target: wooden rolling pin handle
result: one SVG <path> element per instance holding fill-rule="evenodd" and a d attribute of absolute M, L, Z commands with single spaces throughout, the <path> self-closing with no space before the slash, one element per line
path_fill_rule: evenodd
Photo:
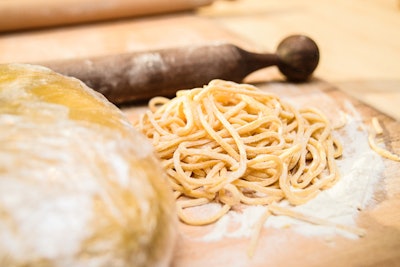
<path fill-rule="evenodd" d="M 116 55 L 87 59 L 53 62 L 42 64 L 60 73 L 80 79 L 89 86 L 103 94 L 112 102 L 117 104 L 148 99 L 155 96 L 173 96 L 177 90 L 203 86 L 213 79 L 221 79 L 240 82 L 249 74 L 259 69 L 270 66 L 275 65 L 290 79 L 298 81 L 307 79 L 316 67 L 315 60 L 311 69 L 301 60 L 303 52 L 291 54 L 293 47 L 288 49 L 281 43 L 276 54 L 259 54 L 246 51 L 236 46 L 229 44 L 177 48 L 146 52 L 142 52 Z M 294 44 L 291 40 L 288 44 Z M 309 56 L 305 56 L 308 61 Z"/>

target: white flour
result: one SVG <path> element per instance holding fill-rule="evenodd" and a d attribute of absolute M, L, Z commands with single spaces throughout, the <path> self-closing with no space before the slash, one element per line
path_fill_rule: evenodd
<path fill-rule="evenodd" d="M 336 161 L 340 170 L 341 178 L 332 188 L 323 191 L 314 199 L 305 204 L 292 208 L 297 211 L 316 217 L 329 220 L 329 221 L 348 226 L 356 226 L 356 221 L 359 210 L 364 208 L 373 201 L 374 186 L 380 178 L 384 167 L 383 161 L 380 156 L 370 149 L 367 138 L 367 133 L 363 124 L 360 116 L 350 102 L 345 104 L 347 120 L 346 126 L 336 133 L 338 138 L 344 145 L 344 149 L 342 158 Z M 231 211 L 217 222 L 214 228 L 208 234 L 201 238 L 202 241 L 216 241 L 226 237 L 236 238 L 237 237 L 250 237 L 252 231 L 252 227 L 260 218 L 267 208 L 260 206 L 250 206 L 239 212 Z M 322 236 L 328 239 L 333 236 L 340 235 L 350 238 L 357 238 L 357 236 L 346 231 L 327 226 L 315 225 L 297 220 L 286 216 L 270 216 L 265 223 L 263 227 L 273 227 L 278 228 L 289 227 L 299 233 L 309 236 Z M 288 205 L 283 202 L 282 205 Z M 235 225 L 234 230 L 232 226 Z"/>

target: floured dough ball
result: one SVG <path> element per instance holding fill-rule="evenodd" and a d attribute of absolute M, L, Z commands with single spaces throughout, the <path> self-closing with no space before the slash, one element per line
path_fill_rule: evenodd
<path fill-rule="evenodd" d="M 176 234 L 174 202 L 170 188 L 148 141 L 134 130 L 121 111 L 101 96 L 76 79 L 65 77 L 42 67 L 29 65 L 11 64 L 0 66 L 0 266 L 63 266 L 67 267 L 92 266 L 167 266 L 170 262 Z"/>

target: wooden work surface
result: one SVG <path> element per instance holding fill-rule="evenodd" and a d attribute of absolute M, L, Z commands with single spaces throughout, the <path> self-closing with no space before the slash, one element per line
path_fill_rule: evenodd
<path fill-rule="evenodd" d="M 180 223 L 181 234 L 177 246 L 172 266 L 176 267 L 193 266 L 191 267 L 216 266 L 251 267 L 274 266 L 305 266 L 309 267 L 330 266 L 399 266 L 400 260 L 400 194 L 400 163 L 383 158 L 378 158 L 382 161 L 383 171 L 376 174 L 376 182 L 367 186 L 373 191 L 364 208 L 359 211 L 355 209 L 354 218 L 357 226 L 366 231 L 366 235 L 360 238 L 353 239 L 339 235 L 327 235 L 321 234 L 311 235 L 296 231 L 296 228 L 289 223 L 278 228 L 264 225 L 261 231 L 254 255 L 250 258 L 248 251 L 251 245 L 251 236 L 243 236 L 234 230 L 230 237 L 222 237 L 212 238 L 220 227 L 216 224 L 205 226 L 190 226 Z M 295 84 L 274 81 L 278 75 L 272 72 L 258 73 L 268 76 L 271 81 L 253 83 L 260 89 L 277 94 L 284 100 L 302 107 L 316 107 L 325 113 L 334 126 L 340 124 L 343 120 L 342 113 L 353 118 L 346 123 L 357 127 L 360 135 L 354 136 L 339 130 L 339 139 L 343 142 L 343 146 L 350 146 L 353 138 L 364 139 L 355 141 L 361 144 L 367 144 L 368 131 L 372 130 L 371 119 L 375 116 L 379 121 L 383 129 L 383 135 L 379 137 L 380 146 L 384 145 L 388 150 L 400 153 L 400 123 L 377 110 L 346 94 L 334 86 L 322 80 L 316 79 L 304 84 Z M 134 122 L 146 110 L 147 106 L 124 107 L 125 114 Z M 355 156 L 350 149 L 350 153 L 342 155 L 348 161 L 354 161 L 354 165 L 358 165 L 360 152 Z M 372 179 L 369 175 L 362 174 L 362 169 L 369 166 L 359 166 L 351 170 L 356 176 L 365 175 L 364 179 Z M 369 159 L 366 155 L 364 164 L 372 164 L 374 159 Z M 318 217 L 319 211 L 315 211 L 311 215 Z M 236 225 L 235 221 L 230 221 L 230 225 Z M 242 221 L 239 226 L 232 227 L 244 227 Z M 244 229 L 252 229 L 251 225 Z M 340 169 L 343 175 L 345 170 Z M 253 80 L 258 79 L 258 74 Z M 227 231 L 222 227 L 222 232 Z"/>
<path fill-rule="evenodd" d="M 0 35 L 0 62 L 33 62 L 55 59 L 82 57 L 194 44 L 227 41 L 255 51 L 273 51 L 282 37 L 295 32 L 299 32 L 311 35 L 320 44 L 322 61 L 312 82 L 300 85 L 284 83 L 275 68 L 256 74 L 247 80 L 266 90 L 272 90 L 293 102 L 300 98 L 308 105 L 320 106 L 333 120 L 337 119 L 335 112 L 346 111 L 345 103 L 352 103 L 366 126 L 374 115 L 381 120 L 384 131 L 383 137 L 386 148 L 400 154 L 400 123 L 393 118 L 399 119 L 400 54 L 398 53 L 400 16 L 397 5 L 389 6 L 389 1 L 357 1 L 359 5 L 348 4 L 343 0 L 330 4 L 326 1 L 275 1 L 243 0 L 239 1 L 216 1 L 215 5 L 194 12 L 164 15 L 74 26 L 8 33 Z M 400 164 L 384 159 L 385 168 L 375 189 L 374 202 L 356 215 L 357 225 L 367 230 L 366 236 L 355 240 L 338 236 L 328 241 L 322 237 L 308 237 L 295 232 L 291 228 L 283 229 L 264 227 L 254 256 L 251 260 L 245 252 L 249 243 L 248 238 L 228 238 L 211 242 L 197 241 L 189 236 L 200 235 L 210 228 L 198 228 L 181 225 L 182 234 L 176 250 L 173 266 L 380 266 L 399 266 L 400 259 Z M 132 118 L 144 110 L 145 106 L 133 106 L 124 110 Z M 322 105 L 318 99 L 322 95 L 329 100 L 327 105 Z M 346 19 L 352 19 L 347 26 Z M 387 26 L 381 29 L 376 25 Z M 366 21 L 373 21 L 368 26 Z M 389 40 L 389 34 L 394 38 Z"/>

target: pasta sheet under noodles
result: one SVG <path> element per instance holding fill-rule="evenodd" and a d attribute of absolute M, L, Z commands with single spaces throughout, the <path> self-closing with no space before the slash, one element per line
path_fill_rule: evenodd
<path fill-rule="evenodd" d="M 253 205 L 266 205 L 286 199 L 293 205 L 298 205 L 306 202 L 316 196 L 318 192 L 333 185 L 340 177 L 334 160 L 342 154 L 341 146 L 332 136 L 331 124 L 319 110 L 310 108 L 298 110 L 283 101 L 276 95 L 260 90 L 254 86 L 218 80 L 213 80 L 203 88 L 179 91 L 174 99 L 158 97 L 152 99 L 149 104 L 150 110 L 145 113 L 136 125 L 139 130 L 151 139 L 166 171 L 176 196 L 179 216 L 183 222 L 193 225 L 203 225 L 216 221 L 233 207 L 240 204 Z M 221 204 L 221 209 L 215 214 L 206 218 L 194 218 L 184 211 L 188 208 L 206 204 L 212 202 Z"/>

